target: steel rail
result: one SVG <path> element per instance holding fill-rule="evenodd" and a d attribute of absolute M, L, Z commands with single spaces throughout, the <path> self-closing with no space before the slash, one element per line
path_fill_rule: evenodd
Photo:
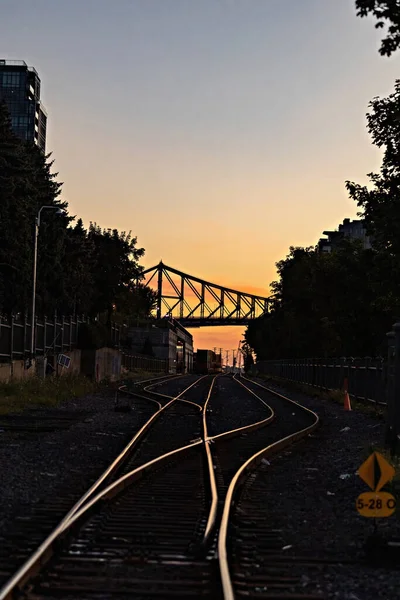
<path fill-rule="evenodd" d="M 276 416 L 275 412 L 271 407 L 255 394 L 254 395 L 260 400 L 261 400 L 270 411 L 271 415 L 259 421 L 230 430 L 209 437 L 208 439 L 212 442 L 218 441 L 222 438 L 234 437 L 241 434 L 241 433 L 248 432 L 259 429 L 275 420 Z"/>
<path fill-rule="evenodd" d="M 214 379 L 204 406 L 203 415 L 203 433 L 207 459 L 210 481 L 212 501 L 203 541 L 203 544 L 207 543 L 208 539 L 215 527 L 216 523 L 218 500 L 218 493 L 216 484 L 215 473 L 210 446 L 210 444 L 222 438 L 234 437 L 241 434 L 245 430 L 246 432 L 254 430 L 264 426 L 272 422 L 275 418 L 274 410 L 263 400 L 253 392 L 250 392 L 272 413 L 268 417 L 259 421 L 211 436 L 208 435 L 207 421 L 207 417 L 206 413 L 211 395 L 211 390 L 218 375 Z"/>
<path fill-rule="evenodd" d="M 158 392 L 151 391 L 150 388 L 156 385 L 160 385 L 165 382 L 165 383 L 170 381 L 176 378 L 182 377 L 182 375 L 178 375 L 176 376 L 171 376 L 167 379 L 163 378 L 162 377 L 163 381 L 156 381 L 161 378 L 156 378 L 147 380 L 140 382 L 135 382 L 135 385 L 140 385 L 149 381 L 155 382 L 144 387 L 142 390 L 151 394 L 170 399 L 174 398 L 174 396 L 169 395 Z M 115 405 L 117 405 L 118 394 L 124 394 L 129 395 L 152 402 L 156 403 L 159 409 L 162 409 L 162 404 L 158 401 L 153 398 L 150 398 L 139 393 L 133 390 L 127 390 L 127 384 L 123 384 L 125 385 L 119 387 L 116 393 Z M 194 405 L 202 410 L 201 406 L 193 402 L 186 400 L 187 399 L 175 398 L 180 401 L 189 403 Z"/>
<path fill-rule="evenodd" d="M 203 409 L 204 408 L 200 405 L 192 401 L 182 398 L 178 398 L 177 401 L 189 404 L 194 406 L 199 409 L 200 413 Z M 162 393 L 156 392 L 147 392 L 164 398 L 171 398 L 171 396 Z"/>
<path fill-rule="evenodd" d="M 165 380 L 166 382 L 176 378 L 183 377 L 183 374 L 165 374 L 165 375 L 149 379 L 136 381 L 135 384 L 140 385 L 150 382 L 155 382 L 159 381 L 159 384 L 163 382 L 159 380 Z"/>
<path fill-rule="evenodd" d="M 158 405 L 159 409 L 162 407 L 161 403 L 151 398 L 142 395 L 135 391 L 127 389 L 127 383 L 117 388 L 115 395 L 115 408 L 118 404 L 119 394 L 124 394 L 134 396 L 138 398 L 153 402 L 154 402 Z M 166 375 L 154 378 L 134 382 L 134 385 L 140 388 L 144 383 L 153 382 L 153 384 L 149 383 L 144 389 L 144 392 L 148 388 L 161 383 L 169 381 L 182 376 L 181 374 L 177 375 Z M 172 398 L 172 396 L 168 396 L 168 398 Z"/>
<path fill-rule="evenodd" d="M 268 424 L 276 417 L 272 408 L 264 401 L 252 392 L 271 412 L 270 416 L 258 422 L 230 430 L 214 436 L 208 436 L 206 425 L 204 439 L 195 440 L 191 443 L 159 456 L 127 473 L 93 496 L 95 489 L 91 489 L 91 495 L 87 492 L 32 555 L 21 567 L 0 591 L 0 600 L 12 600 L 15 591 L 20 590 L 27 581 L 40 572 L 43 565 L 47 563 L 54 553 L 54 548 L 56 540 L 65 534 L 67 530 L 82 517 L 97 503 L 114 497 L 143 476 L 144 473 L 154 468 L 159 464 L 172 456 L 203 444 L 211 455 L 209 444 L 218 439 L 233 437 L 240 434 L 244 431 L 250 431 Z M 207 541 L 216 524 L 216 510 L 215 497 L 218 501 L 215 482 L 214 465 L 209 462 L 207 453 L 211 489 L 215 486 L 214 494 L 211 505 L 205 533 L 203 537 L 203 544 Z M 135 436 L 135 440 L 139 439 L 140 434 L 147 429 L 155 419 L 186 391 L 209 375 L 204 375 L 194 382 L 154 414 L 150 418 Z M 214 383 L 218 375 L 212 380 L 206 403 L 208 404 Z M 203 422 L 206 422 L 204 409 Z M 133 439 L 127 447 L 131 448 Z"/>
<path fill-rule="evenodd" d="M 149 390 L 149 388 L 155 386 L 153 385 L 157 385 L 157 383 L 144 387 L 144 391 L 165 398 L 173 398 L 169 395 L 163 393 Z M 187 403 L 195 406 L 200 409 L 200 413 L 203 409 L 203 407 L 197 403 L 187 400 L 183 398 L 175 398 L 181 402 Z"/>
<path fill-rule="evenodd" d="M 53 553 L 51 547 L 55 539 L 59 536 L 63 529 L 76 512 L 82 509 L 83 505 L 90 502 L 89 498 L 95 493 L 103 482 L 118 468 L 129 452 L 149 428 L 153 422 L 183 394 L 208 375 L 204 375 L 195 381 L 153 414 L 139 430 L 134 436 L 123 450 L 118 456 L 89 489 L 75 504 L 60 522 L 56 528 L 40 545 L 27 561 L 16 572 L 0 591 L 0 600 L 8 600 L 12 598 L 15 588 L 19 589 L 33 575 L 39 571 L 42 564 L 46 563 Z"/>
<path fill-rule="evenodd" d="M 113 498 L 143 476 L 143 475 L 174 455 L 203 444 L 203 440 L 199 439 L 189 444 L 170 451 L 151 460 L 124 475 L 100 492 L 71 517 L 68 522 L 64 524 L 60 533 L 64 532 L 72 526 L 77 521 L 84 516 L 87 511 L 97 503 L 103 500 L 109 500 Z"/>
<path fill-rule="evenodd" d="M 212 531 L 213 531 L 216 522 L 218 502 L 218 494 L 216 482 L 214 466 L 210 446 L 210 442 L 207 429 L 207 415 L 206 415 L 208 403 L 209 402 L 214 384 L 218 376 L 215 376 L 212 381 L 204 406 L 202 422 L 203 420 L 203 440 L 206 454 L 210 484 L 211 498 L 211 504 L 207 520 L 206 528 L 203 539 L 203 544 L 206 544 Z"/>
<path fill-rule="evenodd" d="M 53 555 L 55 542 L 97 503 L 102 500 L 110 499 L 122 491 L 132 483 L 138 479 L 147 471 L 153 468 L 161 462 L 180 452 L 203 444 L 203 440 L 199 440 L 190 444 L 171 451 L 148 462 L 123 476 L 93 497 L 77 510 L 67 519 L 63 519 L 59 524 L 15 575 L 0 591 L 0 600 L 12 600 L 16 591 L 21 589 L 28 580 L 39 573 L 44 564 L 48 562 Z"/>
<path fill-rule="evenodd" d="M 70 526 L 92 506 L 99 501 L 112 498 L 142 476 L 148 470 L 176 453 L 185 451 L 198 445 L 204 444 L 207 454 L 210 479 L 210 485 L 212 492 L 212 501 L 207 522 L 206 531 L 203 538 L 203 544 L 207 541 L 215 523 L 218 498 L 215 479 L 214 469 L 209 444 L 217 439 L 232 437 L 239 435 L 245 430 L 248 431 L 261 427 L 270 423 L 274 420 L 275 416 L 273 409 L 253 392 L 254 396 L 260 400 L 270 411 L 271 415 L 265 419 L 251 424 L 230 430 L 214 436 L 208 436 L 206 418 L 206 411 L 204 410 L 203 417 L 204 439 L 195 440 L 191 444 L 180 447 L 174 450 L 161 455 L 127 473 L 98 494 L 70 518 L 71 523 L 66 523 L 64 530 Z M 219 374 L 213 378 L 207 396 L 205 407 L 210 399 L 215 381 Z"/>
<path fill-rule="evenodd" d="M 227 492 L 224 505 L 218 539 L 218 556 L 224 600 L 235 600 L 235 595 L 228 562 L 227 543 L 227 537 L 230 513 L 233 499 L 238 483 L 246 476 L 249 468 L 252 463 L 258 464 L 264 456 L 270 456 L 286 447 L 310 434 L 319 424 L 319 417 L 315 412 L 267 387 L 252 381 L 245 377 L 241 377 L 246 380 L 257 385 L 272 394 L 303 409 L 304 411 L 309 413 L 314 419 L 314 423 L 267 446 L 257 452 L 246 461 L 238 470 L 232 479 Z M 251 391 L 249 388 L 242 383 L 243 387 Z M 239 383 L 236 377 L 233 378 Z"/>
<path fill-rule="evenodd" d="M 126 394 L 126 395 L 145 400 L 149 402 L 151 402 L 155 403 L 158 407 L 158 409 L 159 409 L 163 408 L 160 402 L 152 398 L 151 398 L 130 390 L 128 390 L 126 385 L 125 385 L 118 387 L 117 394 Z M 117 406 L 117 401 L 115 403 Z"/>
<path fill-rule="evenodd" d="M 200 445 L 204 444 L 205 440 L 200 438 L 191 443 L 163 454 L 138 467 L 122 476 L 99 493 L 80 509 L 79 513 L 74 514 L 70 520 L 72 524 L 92 506 L 97 502 L 104 499 L 110 499 L 128 487 L 133 482 L 140 478 L 145 472 L 167 459 L 176 454 Z M 207 436 L 207 440 L 211 442 L 222 437 L 227 437 L 241 434 L 243 430 L 249 430 L 261 425 L 269 424 L 275 417 L 273 409 L 266 403 L 261 401 L 268 407 L 272 414 L 267 419 L 238 428 L 233 429 L 214 436 Z M 213 386 L 218 375 L 213 378 L 208 394 L 208 400 L 211 395 Z M 64 530 L 70 527 L 70 522 L 65 524 Z M 214 473 L 213 467 L 211 472 Z"/>

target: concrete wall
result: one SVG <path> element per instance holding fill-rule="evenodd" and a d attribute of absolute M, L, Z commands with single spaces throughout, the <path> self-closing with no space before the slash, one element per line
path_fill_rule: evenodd
<path fill-rule="evenodd" d="M 96 351 L 95 360 L 96 365 L 95 370 L 95 377 L 96 381 L 101 381 L 108 378 L 112 381 L 118 380 L 121 375 L 121 354 L 118 350 L 109 348 L 103 348 Z"/>
<path fill-rule="evenodd" d="M 69 368 L 63 368 L 57 365 L 57 375 L 62 376 L 81 373 L 98 381 L 108 378 L 113 381 L 121 378 L 121 353 L 117 350 L 109 348 L 103 348 L 96 351 L 87 351 L 75 350 L 65 353 L 71 360 Z M 37 365 L 33 364 L 29 369 L 25 369 L 25 363 L 21 360 L 10 363 L 0 363 L 0 382 L 9 382 L 11 378 L 17 379 L 21 379 L 34 376 L 36 374 L 43 377 L 43 358 L 41 365 Z"/>
<path fill-rule="evenodd" d="M 7 363 L 0 363 L 0 382 L 4 383 L 8 383 L 11 378 L 19 379 L 23 379 L 31 377 L 35 374 L 35 369 L 33 364 L 29 369 L 25 369 L 25 361 L 21 360 L 18 360 Z"/>
<path fill-rule="evenodd" d="M 121 375 L 121 354 L 118 350 L 109 348 L 103 348 L 96 350 L 83 350 L 81 353 L 81 373 L 97 381 L 101 381 L 105 379 L 109 379 L 112 381 L 119 379 Z"/>
<path fill-rule="evenodd" d="M 63 353 L 70 358 L 70 364 L 68 368 L 64 368 L 57 364 L 57 374 L 61 376 L 73 374 L 76 375 L 80 374 L 81 370 L 81 350 L 77 349 L 68 352 Z"/>

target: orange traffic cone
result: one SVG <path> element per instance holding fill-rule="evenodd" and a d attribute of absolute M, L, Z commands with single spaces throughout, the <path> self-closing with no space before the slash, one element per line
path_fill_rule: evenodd
<path fill-rule="evenodd" d="M 344 380 L 344 386 L 343 384 L 344 392 L 344 410 L 347 411 L 351 411 L 351 405 L 350 398 L 348 392 L 348 380 L 347 376 Z"/>

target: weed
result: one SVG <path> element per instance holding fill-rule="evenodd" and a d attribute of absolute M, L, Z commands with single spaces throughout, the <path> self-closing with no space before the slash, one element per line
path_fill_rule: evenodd
<path fill-rule="evenodd" d="M 83 376 L 77 375 L 66 375 L 61 377 L 54 377 L 40 378 L 35 376 L 28 379 L 14 380 L 8 383 L 0 383 L 0 414 L 5 414 L 13 412 L 20 412 L 26 408 L 30 408 L 36 406 L 55 406 L 64 400 L 81 397 L 96 390 L 100 386 Z"/>
<path fill-rule="evenodd" d="M 120 386 L 124 382 L 145 380 L 160 376 L 164 373 L 151 373 L 146 371 L 138 370 L 124 375 L 123 380 L 118 382 L 111 382 L 108 377 L 99 384 L 81 375 L 64 375 L 60 377 L 53 376 L 45 378 L 41 378 L 34 376 L 26 379 L 12 380 L 8 383 L 0 383 L 0 415 L 16 412 L 20 412 L 27 408 L 46 406 L 50 407 L 56 406 L 63 401 L 84 396 L 100 389 L 108 389 L 116 384 Z"/>

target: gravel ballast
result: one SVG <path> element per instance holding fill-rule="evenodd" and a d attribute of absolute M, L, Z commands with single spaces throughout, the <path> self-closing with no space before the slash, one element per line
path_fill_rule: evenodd
<path fill-rule="evenodd" d="M 9 526 L 13 516 L 24 513 L 32 506 L 41 502 L 44 497 L 60 492 L 65 488 L 76 489 L 77 499 L 90 486 L 124 447 L 135 433 L 156 410 L 154 403 L 121 397 L 120 404 L 133 406 L 131 412 L 115 412 L 114 407 L 115 390 L 110 390 L 63 402 L 56 407 L 34 408 L 19 414 L 7 416 L 9 428 L 0 426 L 0 453 L 1 475 L 0 498 L 0 534 Z M 195 380 L 193 376 L 187 376 L 160 383 L 150 389 L 164 393 L 177 394 Z"/>
<path fill-rule="evenodd" d="M 8 558 L 14 548 L 22 549 L 20 563 L 57 524 L 65 514 L 65 506 L 70 508 L 97 479 L 119 454 L 137 431 L 156 410 L 156 404 L 142 400 L 127 400 L 133 409 L 128 412 L 115 412 L 114 407 L 115 390 L 108 390 L 81 398 L 60 403 L 58 407 L 44 408 L 33 408 L 16 415 L 7 416 L 8 427 L 0 428 L 0 453 L 1 475 L 0 498 L 0 586 L 10 575 Z M 162 393 L 178 393 L 195 379 L 184 377 L 157 385 L 156 389 Z M 34 522 L 36 514 L 45 512 L 49 506 L 47 527 L 36 532 L 29 522 Z M 58 499 L 64 499 L 64 505 L 55 508 Z M 128 403 L 122 397 L 121 404 Z"/>
<path fill-rule="evenodd" d="M 370 490 L 357 474 L 357 470 L 368 456 L 372 448 L 382 447 L 385 423 L 360 412 L 345 412 L 341 406 L 330 401 L 306 396 L 264 381 L 259 383 L 265 385 L 317 412 L 322 425 L 307 439 L 272 458 L 270 466 L 262 466 L 246 492 L 245 506 L 251 511 L 251 496 L 265 499 L 266 526 L 282 531 L 282 556 L 298 558 L 317 557 L 333 561 L 313 571 L 304 570 L 304 584 L 308 592 L 321 593 L 323 597 L 347 600 L 374 600 L 378 598 L 389 600 L 399 598 L 400 572 L 392 569 L 376 568 L 366 565 L 364 543 L 373 530 L 372 520 L 359 516 L 354 505 L 359 494 Z M 400 539 L 400 520 L 394 515 L 390 518 L 378 520 L 378 531 L 392 538 Z M 258 388 L 261 398 L 264 393 Z"/>
<path fill-rule="evenodd" d="M 295 565 L 292 573 L 300 573 L 304 583 L 304 591 L 330 599 L 351 600 L 395 599 L 399 597 L 398 586 L 400 575 L 398 571 L 367 566 L 364 559 L 364 542 L 372 530 L 372 521 L 358 515 L 354 505 L 358 494 L 370 490 L 355 473 L 372 448 L 382 446 L 384 431 L 384 422 L 359 412 L 347 412 L 333 402 L 307 396 L 264 381 L 258 381 L 315 411 L 321 419 L 321 426 L 308 438 L 262 464 L 243 493 L 243 505 L 251 516 L 252 497 L 260 499 L 265 507 L 265 528 L 279 529 L 282 543 L 276 552 L 289 559 L 319 558 L 328 561 L 318 567 Z M 114 412 L 114 392 L 109 391 L 66 402 L 55 408 L 26 412 L 40 423 L 40 416 L 67 423 L 53 431 L 0 430 L 0 459 L 2 478 L 0 490 L 0 586 L 10 574 L 7 558 L 13 543 L 29 554 L 29 545 L 22 542 L 24 536 L 14 537 L 20 526 L 21 518 L 32 518 L 38 508 L 45 510 L 56 497 L 69 497 L 72 505 L 120 452 L 134 434 L 155 410 L 155 404 L 133 400 L 131 412 L 124 413 Z M 210 401 L 209 430 L 214 434 L 268 416 L 268 409 L 236 383 L 224 378 L 218 378 Z M 275 429 L 292 431 L 299 409 L 280 406 L 280 400 L 242 380 L 276 411 L 277 421 L 265 429 L 253 434 L 273 442 Z M 153 389 L 166 394 L 175 395 L 196 380 L 195 376 L 187 376 L 163 383 Z M 173 427 L 168 426 L 172 444 L 181 414 L 183 420 L 192 413 L 197 428 L 201 417 L 194 408 L 182 403 L 178 407 L 179 418 Z M 395 516 L 379 522 L 379 528 L 385 534 L 400 538 L 400 520 Z M 187 399 L 200 402 L 208 386 L 206 380 L 188 393 Z M 54 527 L 63 515 L 56 512 L 49 514 L 48 528 Z M 261 566 L 268 567 L 268 557 L 264 555 Z M 138 462 L 145 460 L 139 451 Z"/>

